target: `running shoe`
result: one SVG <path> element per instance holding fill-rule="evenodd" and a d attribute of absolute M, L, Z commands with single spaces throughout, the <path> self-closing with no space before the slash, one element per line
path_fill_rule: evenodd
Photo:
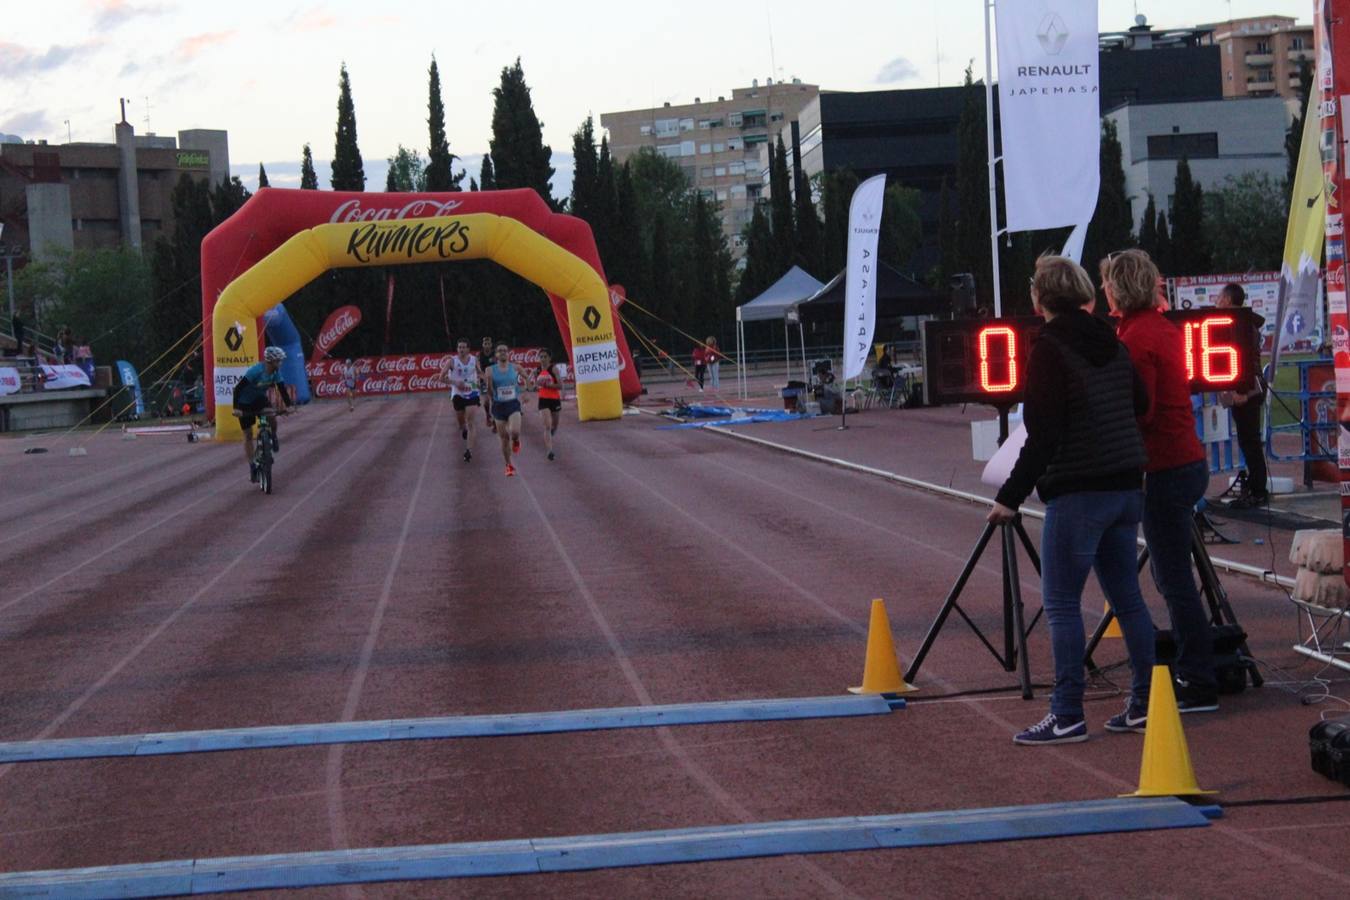
<path fill-rule="evenodd" d="M 552 462 L 555 458 L 554 452 L 550 450 L 547 454 L 547 459 Z"/>
<path fill-rule="evenodd" d="M 516 454 L 520 453 L 520 440 L 518 436 L 512 438 L 512 452 Z"/>
<path fill-rule="evenodd" d="M 466 449 L 463 454 L 463 458 L 465 462 L 469 462 L 472 457 L 471 450 Z"/>
<path fill-rule="evenodd" d="M 505 468 L 505 475 L 508 477 L 514 476 L 516 472 L 514 465 L 508 463 Z"/>
<path fill-rule="evenodd" d="M 1176 678 L 1174 684 L 1178 711 L 1183 714 L 1192 713 L 1217 711 L 1219 707 L 1217 690 L 1190 684 L 1181 678 Z"/>
<path fill-rule="evenodd" d="M 258 466 L 254 463 L 250 463 L 250 483 L 256 484 L 259 479 Z"/>
<path fill-rule="evenodd" d="M 1147 707 L 1138 705 L 1131 699 L 1123 711 L 1107 720 L 1104 726 L 1107 731 L 1119 733 L 1142 733 L 1146 730 L 1147 716 Z"/>
<path fill-rule="evenodd" d="M 1065 743 L 1082 742 L 1089 739 L 1085 719 L 1081 716 L 1074 718 L 1057 716 L 1051 712 L 1037 724 L 1016 735 L 1013 739 L 1015 743 L 1025 745 L 1049 745 Z"/>

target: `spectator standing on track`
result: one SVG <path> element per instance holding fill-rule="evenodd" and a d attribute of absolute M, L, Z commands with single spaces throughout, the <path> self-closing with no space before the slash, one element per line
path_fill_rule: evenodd
<path fill-rule="evenodd" d="M 523 380 L 519 369 L 509 361 L 509 348 L 503 343 L 496 347 L 496 362 L 487 372 L 487 380 L 491 389 L 491 414 L 496 423 L 505 465 L 505 473 L 508 477 L 516 474 L 511 455 L 520 451 L 520 430 L 522 411 L 519 395 L 520 386 Z"/>
<path fill-rule="evenodd" d="M 1218 704 L 1209 621 L 1192 572 L 1194 510 L 1208 486 L 1209 477 L 1204 450 L 1196 433 L 1185 359 L 1184 336 L 1178 327 L 1166 319 L 1157 303 L 1156 284 L 1159 272 L 1147 253 L 1138 249 L 1114 254 L 1103 263 L 1103 285 L 1110 308 L 1121 316 L 1118 331 L 1148 392 L 1148 409 L 1139 419 L 1148 458 L 1145 468 L 1143 530 L 1149 553 L 1151 573 L 1168 606 L 1177 652 L 1174 668 L 1178 709 L 1182 712 L 1216 711 Z"/>
<path fill-rule="evenodd" d="M 471 353 L 468 339 L 461 338 L 457 343 L 457 351 L 442 365 L 441 378 L 450 385 L 452 405 L 461 431 L 461 438 L 464 443 L 463 458 L 466 463 L 472 459 L 471 448 L 474 431 L 474 416 L 467 412 L 469 406 L 477 407 L 481 405 L 479 388 L 484 376 L 479 359 Z"/>
<path fill-rule="evenodd" d="M 1233 391 L 1221 395 L 1222 402 L 1230 406 L 1240 448 L 1245 461 L 1247 475 L 1243 492 L 1228 506 L 1240 508 L 1260 507 L 1269 504 L 1268 477 L 1261 425 L 1266 385 L 1261 372 L 1261 353 L 1262 347 L 1261 328 L 1265 321 L 1263 317 L 1253 313 L 1254 326 L 1252 334 L 1252 344 L 1248 347 L 1249 367 L 1254 377 Z M 1237 283 L 1230 283 L 1223 288 L 1216 304 L 1220 308 L 1240 308 L 1246 304 L 1246 291 Z"/>
<path fill-rule="evenodd" d="M 496 361 L 495 346 L 491 337 L 485 336 L 480 343 L 479 362 L 483 380 L 480 386 L 483 393 L 489 397 L 488 401 L 484 406 L 484 413 L 486 422 L 489 428 L 494 434 L 498 430 L 491 414 L 491 399 L 490 386 L 486 380 L 487 374 Z"/>
<path fill-rule="evenodd" d="M 721 355 L 716 338 L 710 335 L 705 342 L 710 381 L 712 389 L 716 391 L 720 388 L 720 363 Z"/>
<path fill-rule="evenodd" d="M 553 363 L 550 351 L 546 349 L 540 351 L 540 367 L 533 380 L 538 392 L 538 407 L 544 430 L 547 459 L 551 461 L 555 459 L 553 439 L 559 423 L 562 397 L 562 379 Z"/>
<path fill-rule="evenodd" d="M 1125 711 L 1111 718 L 1104 727 L 1112 731 L 1143 731 L 1154 653 L 1154 628 L 1138 584 L 1135 552 L 1137 531 L 1143 504 L 1140 488 L 1147 455 L 1134 417 L 1146 409 L 1147 399 L 1126 350 L 1107 323 L 1089 313 L 1096 297 L 1091 282 L 1080 266 L 1065 257 L 1043 256 L 1037 261 L 1031 291 L 1034 308 L 1046 321 L 1028 359 L 1024 413 L 1027 440 L 987 519 L 993 523 L 1008 523 L 1034 487 L 1047 507 L 1042 539 L 1042 599 L 1051 634 L 1055 679 L 1050 712 L 1041 722 L 1014 736 L 1016 744 L 1038 745 L 1086 741 L 1088 734 L 1083 708 L 1085 640 L 1081 606 L 1082 590 L 1094 565 L 1124 633 L 1132 671 L 1131 694 Z"/>
<path fill-rule="evenodd" d="M 695 347 L 692 354 L 692 361 L 694 368 L 694 373 L 698 389 L 701 393 L 704 389 L 705 376 L 707 371 L 709 354 L 707 348 L 701 345 Z"/>

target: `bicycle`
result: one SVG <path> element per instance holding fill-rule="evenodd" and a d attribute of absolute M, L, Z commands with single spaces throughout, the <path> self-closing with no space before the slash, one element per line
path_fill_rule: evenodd
<path fill-rule="evenodd" d="M 259 489 L 270 496 L 273 488 L 272 467 L 276 445 L 272 417 L 279 414 L 273 407 L 266 407 L 256 414 L 258 425 L 258 431 L 255 446 L 253 464 L 257 471 Z M 233 414 L 238 418 L 242 418 L 243 413 L 237 410 Z"/>

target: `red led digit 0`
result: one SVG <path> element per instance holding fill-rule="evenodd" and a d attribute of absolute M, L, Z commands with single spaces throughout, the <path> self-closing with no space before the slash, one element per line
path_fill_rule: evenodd
<path fill-rule="evenodd" d="M 1006 326 L 991 326 L 980 330 L 978 334 L 978 350 L 980 365 L 979 381 L 981 389 L 990 393 L 1001 393 L 1014 391 L 1018 385 L 1018 377 L 1016 357 L 1016 334 L 1013 328 Z M 989 346 L 992 338 L 1001 338 L 1006 342 L 1007 374 L 1006 383 L 993 383 L 990 374 L 990 353 Z"/>
<path fill-rule="evenodd" d="M 1213 328 L 1233 325 L 1235 320 L 1232 316 L 1208 317 L 1200 323 L 1201 343 L 1201 376 L 1206 383 L 1230 383 L 1237 379 L 1239 367 L 1239 355 L 1237 349 L 1227 344 L 1211 346 L 1211 332 Z"/>

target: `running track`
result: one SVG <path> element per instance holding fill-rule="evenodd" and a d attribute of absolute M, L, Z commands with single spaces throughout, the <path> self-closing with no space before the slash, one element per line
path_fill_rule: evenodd
<path fill-rule="evenodd" d="M 980 509 L 697 431 L 659 430 L 652 416 L 579 426 L 566 411 L 555 463 L 545 462 L 536 420 L 528 416 L 519 478 L 505 479 L 492 435 L 480 433 L 475 461 L 463 464 L 448 403 L 426 399 L 313 406 L 285 423 L 273 497 L 250 490 L 238 448 L 159 438 L 93 440 L 87 457 L 22 455 L 35 441 L 0 441 L 0 628 L 5 664 L 0 684 L 0 740 L 403 717 L 539 711 L 712 700 L 831 695 L 860 679 L 868 600 L 885 597 L 903 659 L 910 658 L 983 523 Z M 1015 749 L 1008 737 L 1044 712 L 1011 692 L 939 699 L 940 694 L 1014 684 L 954 620 L 927 660 L 913 704 L 890 717 L 269 750 L 117 760 L 36 763 L 0 768 L 0 872 L 198 857 L 546 836 L 1104 798 L 1134 788 L 1141 740 L 1099 730 L 1121 701 L 1109 684 L 1098 684 L 1089 710 L 1093 741 L 1060 749 Z M 1344 896 L 1350 889 L 1345 803 L 1237 807 L 1207 830 L 696 864 L 570 874 L 324 890 L 330 896 L 585 896 L 1228 895 Z M 1305 731 L 1318 714 L 1275 685 L 1228 700 L 1221 714 L 1185 723 L 1200 780 L 1226 803 L 1330 795 L 1340 790 L 1308 769 Z M 1258 656 L 1292 667 L 1292 616 L 1278 592 L 1232 578 L 1227 583 Z M 989 553 L 972 580 L 967 607 L 996 629 L 998 557 Z M 1033 674 L 1048 679 L 1049 649 L 1041 625 L 1032 639 Z M 1024 562 L 1023 588 L 1034 611 L 1038 582 Z"/>

